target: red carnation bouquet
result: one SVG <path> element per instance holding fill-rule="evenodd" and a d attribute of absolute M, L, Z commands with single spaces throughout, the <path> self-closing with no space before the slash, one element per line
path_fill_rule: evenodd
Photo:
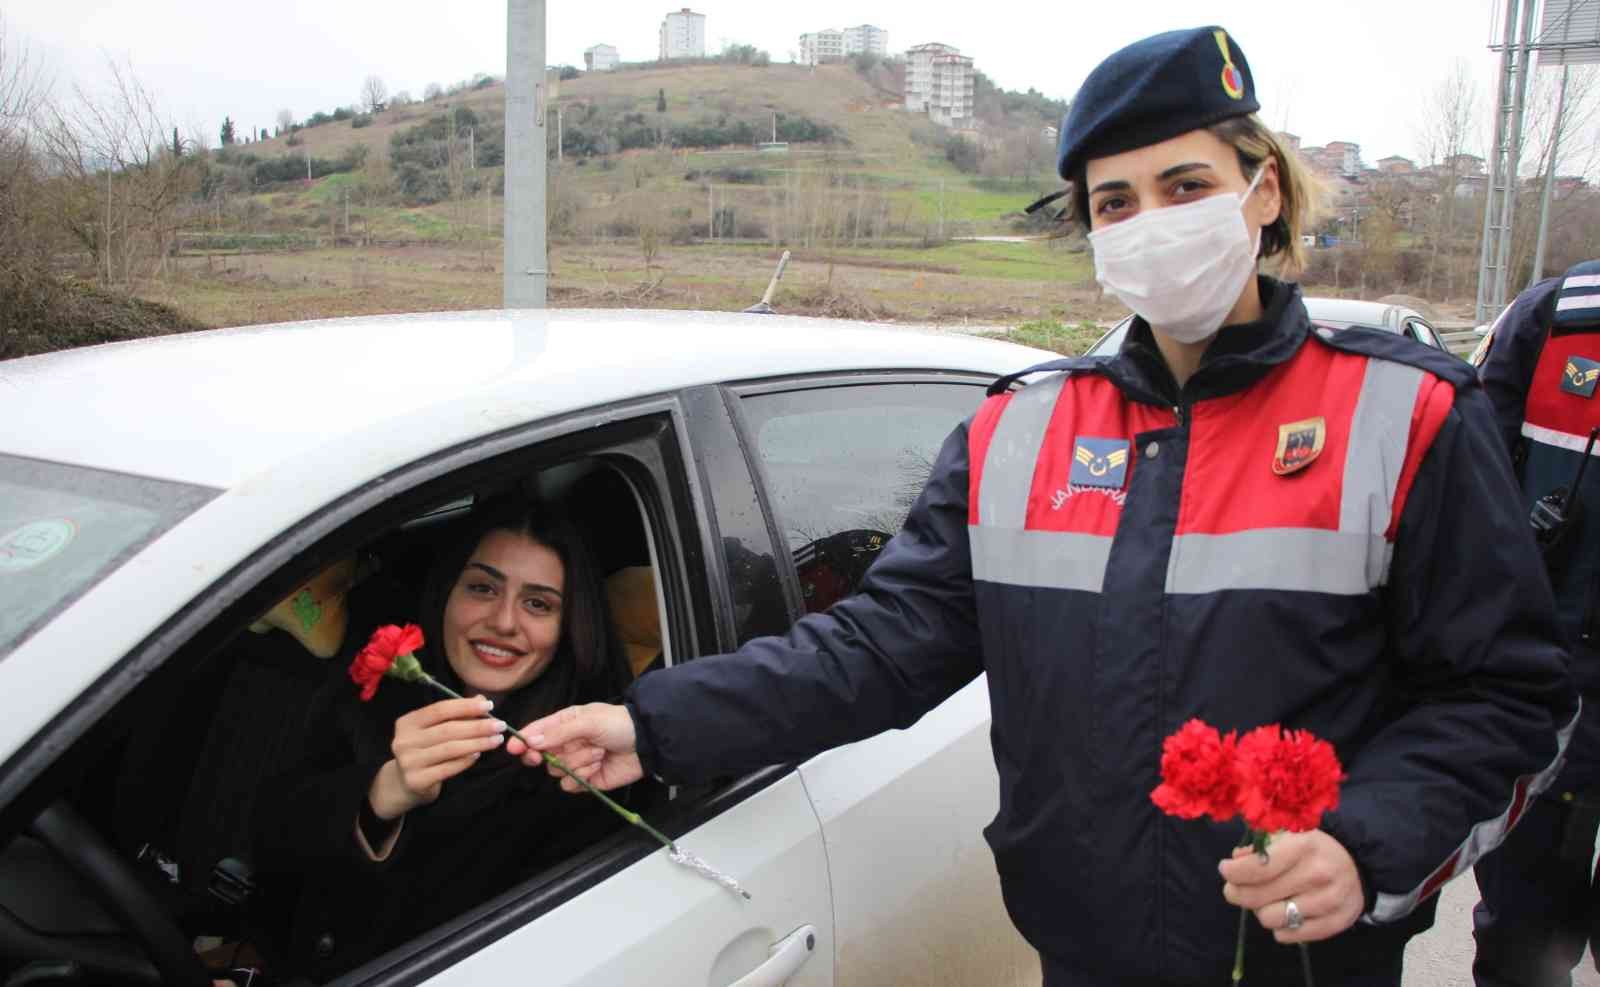
<path fill-rule="evenodd" d="M 386 677 L 425 685 L 453 699 L 465 698 L 431 676 L 421 665 L 414 652 L 424 644 L 424 633 L 416 624 L 403 625 L 385 625 L 376 629 L 367 643 L 352 660 L 348 670 L 350 679 L 361 688 L 360 698 L 364 703 L 374 697 L 381 682 Z M 710 879 L 747 899 L 751 896 L 735 879 L 717 870 L 696 855 L 680 848 L 638 814 L 627 809 L 574 773 L 554 754 L 540 751 L 542 759 L 575 781 L 630 824 L 648 833 L 669 851 L 670 859 Z M 536 749 L 521 733 L 508 726 L 506 731 L 523 742 L 531 751 Z"/>
<path fill-rule="evenodd" d="M 1205 815 L 1220 823 L 1241 816 L 1247 828 L 1240 846 L 1250 846 L 1264 858 L 1273 833 L 1304 832 L 1318 828 L 1323 813 L 1338 807 L 1340 783 L 1346 778 L 1332 745 L 1304 730 L 1284 730 L 1277 724 L 1261 726 L 1240 737 L 1233 730 L 1225 735 L 1198 719 L 1191 719 L 1164 741 L 1161 763 L 1162 782 L 1151 793 L 1152 801 L 1166 814 L 1191 820 Z M 1242 907 L 1232 980 L 1236 984 L 1243 978 L 1243 953 L 1248 912 Z M 1312 977 L 1306 944 L 1300 943 L 1300 952 L 1305 983 L 1311 987 Z"/>

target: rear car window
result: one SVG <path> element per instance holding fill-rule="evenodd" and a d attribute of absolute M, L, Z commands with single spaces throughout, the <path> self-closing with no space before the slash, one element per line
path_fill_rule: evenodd
<path fill-rule="evenodd" d="M 209 488 L 0 454 L 0 658 L 4 658 L 46 622 L 161 534 L 219 493 Z"/>

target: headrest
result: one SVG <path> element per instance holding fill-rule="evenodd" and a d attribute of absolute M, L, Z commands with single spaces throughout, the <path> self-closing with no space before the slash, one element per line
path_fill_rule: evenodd
<path fill-rule="evenodd" d="M 325 660 L 336 654 L 342 644 L 349 620 L 347 596 L 362 575 L 353 556 L 336 562 L 311 578 L 270 610 L 262 619 L 251 626 L 253 632 L 266 633 L 275 628 L 287 632 L 298 640 L 312 654 Z"/>
<path fill-rule="evenodd" d="M 638 676 L 662 651 L 662 639 L 653 568 L 649 566 L 632 566 L 619 570 L 606 579 L 606 591 L 614 622 L 625 647 L 634 677 Z"/>

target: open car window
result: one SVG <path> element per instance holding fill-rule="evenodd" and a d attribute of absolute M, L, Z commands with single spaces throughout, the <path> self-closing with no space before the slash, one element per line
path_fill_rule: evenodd
<path fill-rule="evenodd" d="M 98 982 L 184 981 L 151 960 L 151 942 L 100 905 L 95 882 L 74 874 L 88 847 L 144 896 L 129 914 L 145 913 L 166 933 L 167 957 L 218 978 L 235 968 L 267 971 L 267 982 L 317 982 L 368 963 L 405 963 L 423 947 L 470 952 L 487 940 L 473 923 L 503 921 L 508 901 L 549 908 L 606 873 L 605 859 L 648 852 L 644 845 L 617 839 L 623 824 L 587 797 L 562 796 L 558 807 L 580 810 L 582 821 L 555 827 L 527 846 L 544 849 L 478 872 L 452 871 L 449 901 L 416 927 L 397 921 L 378 939 L 356 943 L 345 930 L 320 927 L 308 900 L 361 901 L 359 869 L 329 884 L 338 863 L 308 858 L 296 869 L 263 863 L 261 829 L 282 805 L 283 780 L 329 766 L 315 760 L 333 707 L 345 718 L 366 713 L 345 670 L 376 624 L 414 621 L 423 585 L 451 544 L 459 544 L 475 503 L 489 494 L 524 499 L 568 516 L 592 561 L 610 632 L 627 651 L 619 686 L 648 667 L 664 665 L 673 646 L 692 654 L 709 594 L 683 585 L 684 496 L 664 461 L 677 453 L 662 415 L 595 429 L 514 452 L 408 495 L 404 512 L 380 504 L 270 573 L 97 723 L 68 754 L 84 770 L 45 775 L 27 801 L 53 807 L 0 852 L 0 981 L 35 962 L 90 961 Z M 69 516 L 83 533 L 63 546 L 29 542 L 34 573 L 70 563 L 50 604 L 56 608 L 215 494 L 137 478 L 84 476 L 73 468 L 31 463 L 0 480 L 0 528 L 10 530 L 38 517 Z M 618 796 L 631 808 L 660 814 L 673 800 L 666 788 L 647 781 Z M 63 819 L 82 837 L 57 854 L 46 837 L 45 819 Z M 414 684 L 385 684 L 391 701 L 422 707 L 437 698 Z M 419 839 L 430 826 L 420 811 L 406 839 Z M 509 763 L 508 770 L 543 780 L 543 773 Z M 480 840 L 463 859 L 468 868 L 487 842 Z M 45 620 L 50 610 L 35 606 L 26 619 Z M 13 575 L 0 566 L 0 592 Z M 25 625 L 6 611 L 7 628 Z M 369 783 L 353 779 L 358 796 Z"/>

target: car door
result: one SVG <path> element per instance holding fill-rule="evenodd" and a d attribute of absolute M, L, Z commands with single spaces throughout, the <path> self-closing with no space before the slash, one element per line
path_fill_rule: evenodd
<path fill-rule="evenodd" d="M 669 859 L 664 848 L 603 861 L 614 848 L 579 866 L 574 880 L 588 884 L 500 939 L 444 968 L 430 981 L 442 984 L 517 983 L 535 971 L 538 984 L 590 987 L 641 984 L 825 987 L 833 983 L 833 921 L 828 868 L 820 827 L 799 772 L 780 765 L 710 790 L 678 791 L 659 816 L 647 813 L 676 843 L 737 880 L 750 894 L 747 899 Z M 695 446 L 685 418 L 674 415 L 675 430 L 656 432 L 654 455 L 654 481 L 637 484 L 666 610 L 673 610 L 675 588 L 664 548 L 678 543 L 688 582 L 676 591 L 711 598 L 717 611 L 714 638 L 695 648 L 669 635 L 664 643 L 669 661 L 689 660 L 694 652 L 730 651 L 738 642 L 737 626 L 755 634 L 748 607 L 737 620 L 733 607 L 752 590 L 731 586 L 733 569 L 723 551 L 731 535 L 717 530 L 713 511 L 760 515 L 743 457 L 713 436 Z M 736 506 L 740 479 L 733 468 L 741 472 L 748 510 Z M 784 615 L 770 614 L 775 623 L 759 630 L 779 631 Z M 648 842 L 642 835 L 624 834 L 635 846 Z M 680 455 L 679 441 L 695 450 L 692 456 Z"/>
<path fill-rule="evenodd" d="M 998 810 L 998 780 L 988 736 L 990 714 L 986 680 L 981 675 L 907 730 L 895 730 L 821 754 L 799 767 L 822 826 L 832 883 L 839 984 L 867 985 L 894 983 L 1038 983 L 1038 958 L 1011 925 L 1001 902 L 993 858 L 980 832 Z M 819 612 L 852 591 L 877 553 L 898 530 L 947 435 L 983 401 L 985 380 L 939 375 L 881 375 L 763 384 L 739 389 L 742 430 L 757 463 L 773 518 L 787 544 L 801 612 Z"/>
<path fill-rule="evenodd" d="M 640 984 L 828 987 L 833 981 L 833 929 L 828 871 L 819 822 L 797 771 L 779 766 L 700 790 L 650 790 L 651 803 L 633 806 L 679 845 L 740 881 L 749 899 L 667 859 L 667 852 L 631 826 L 599 835 L 579 852 L 343 974 L 337 982 L 354 984 L 535 982 L 593 987 Z M 117 662 L 63 717 L 6 763 L 0 774 L 0 853 L 39 808 L 71 791 L 84 765 L 97 763 L 125 737 L 124 722 L 141 721 L 151 698 L 186 695 L 189 670 L 226 667 L 232 638 L 311 572 L 305 567 L 340 555 L 380 532 L 386 537 L 466 502 L 484 487 L 539 483 L 576 465 L 613 470 L 624 482 L 626 507 L 640 516 L 649 566 L 654 572 L 667 662 L 733 648 L 736 626 L 720 540 L 713 536 L 702 468 L 689 453 L 684 411 L 676 397 L 662 397 L 541 422 L 447 451 L 385 477 L 259 546 L 249 561 L 207 588 L 204 599 Z M 165 561 L 145 560 L 159 578 L 163 565 L 187 568 L 207 547 L 197 534 Z M 253 509 L 249 498 L 223 496 L 211 505 L 220 527 Z M 90 598 L 75 613 L 79 622 L 103 623 L 113 603 Z M 261 745 L 241 741 L 206 747 L 204 761 Z M 13 858 L 0 859 L 0 885 L 17 878 Z M 206 802 L 178 795 L 184 805 Z"/>

